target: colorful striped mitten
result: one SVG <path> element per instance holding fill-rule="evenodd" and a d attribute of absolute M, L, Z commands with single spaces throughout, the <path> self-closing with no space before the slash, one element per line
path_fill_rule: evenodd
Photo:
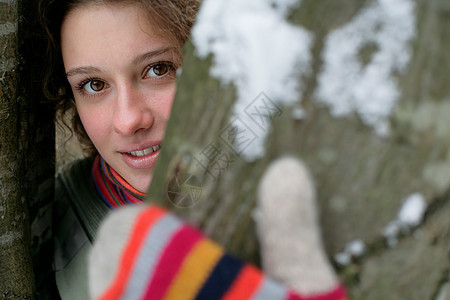
<path fill-rule="evenodd" d="M 172 299 L 176 300 L 201 299 L 269 299 L 341 300 L 346 299 L 345 290 L 339 283 L 328 263 L 322 249 L 313 249 L 321 246 L 316 223 L 315 209 L 309 201 L 314 199 L 314 190 L 305 168 L 297 161 L 283 159 L 269 168 L 261 183 L 257 219 L 259 235 L 262 247 L 263 263 L 278 281 L 270 278 L 255 267 L 245 263 L 227 254 L 223 248 L 205 237 L 201 232 L 159 207 L 142 205 L 123 208 L 113 212 L 102 225 L 90 256 L 89 268 L 90 294 L 93 299 Z M 306 182 L 306 185 L 296 182 L 296 186 L 306 187 L 308 196 L 304 198 L 305 189 L 298 194 L 297 187 L 291 192 L 285 191 L 283 195 L 287 199 L 280 201 L 278 197 L 280 190 L 286 187 L 279 182 L 272 182 L 281 170 L 284 181 L 287 176 L 298 181 Z M 299 222 L 294 220 L 292 227 L 284 224 L 304 214 L 308 214 L 307 218 Z M 289 236 L 302 242 L 290 242 L 283 244 Z M 280 227 L 279 237 L 275 237 L 276 226 Z M 277 204 L 288 206 L 278 211 Z M 293 205 L 288 204 L 293 200 L 300 203 Z M 279 192 L 271 192 L 270 185 Z M 284 210 L 299 210 L 295 213 Z M 276 258 L 281 254 L 287 257 Z M 298 226 L 307 226 L 300 230 Z M 307 208 L 302 207 L 307 202 Z"/>
<path fill-rule="evenodd" d="M 254 267 L 240 261 L 225 253 L 221 247 L 205 237 L 196 229 L 182 222 L 173 215 L 155 206 L 140 205 L 135 207 L 129 207 L 117 210 L 110 216 L 100 229 L 97 240 L 90 257 L 90 271 L 91 295 L 93 299 L 173 299 L 177 300 L 192 299 L 299 299 L 345 299 L 344 289 L 338 286 L 331 291 L 316 297 L 300 297 L 284 286 L 267 277 Z"/>

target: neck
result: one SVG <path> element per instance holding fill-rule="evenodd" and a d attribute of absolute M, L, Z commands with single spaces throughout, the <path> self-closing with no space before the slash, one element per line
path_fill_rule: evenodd
<path fill-rule="evenodd" d="M 94 185 L 102 198 L 108 206 L 112 208 L 112 209 L 130 204 L 135 204 L 140 203 L 146 198 L 146 194 L 139 191 L 133 187 L 127 182 L 112 168 L 109 165 L 99 154 L 94 161 L 92 169 L 92 174 Z"/>

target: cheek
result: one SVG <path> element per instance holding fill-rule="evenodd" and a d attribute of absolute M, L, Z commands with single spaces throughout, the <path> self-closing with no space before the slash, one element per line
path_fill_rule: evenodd
<path fill-rule="evenodd" d="M 147 111 L 151 111 L 156 121 L 153 126 L 160 129 L 166 127 L 168 121 L 170 116 L 173 105 L 176 89 L 175 83 L 174 85 L 164 87 L 164 90 L 159 90 L 157 94 L 153 91 L 149 91 L 149 95 L 152 95 L 147 102 L 146 107 Z"/>
<path fill-rule="evenodd" d="M 89 109 L 82 107 L 77 106 L 77 110 L 81 121 L 86 132 L 91 140 L 99 151 L 101 150 L 97 148 L 101 146 L 103 140 L 108 136 L 108 131 L 107 133 L 109 127 L 108 123 L 108 119 L 105 114 L 103 109 L 101 111 L 91 108 Z"/>
<path fill-rule="evenodd" d="M 167 122 L 170 116 L 173 105 L 176 92 L 176 86 L 175 83 L 173 87 L 168 93 L 168 95 L 167 95 L 163 105 L 164 114 L 166 121 Z"/>

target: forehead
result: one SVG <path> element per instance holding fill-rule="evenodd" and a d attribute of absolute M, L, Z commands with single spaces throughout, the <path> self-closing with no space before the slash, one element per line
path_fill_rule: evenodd
<path fill-rule="evenodd" d="M 94 26 L 99 29 L 100 28 L 106 29 L 108 27 L 114 29 L 116 25 L 124 26 L 128 29 L 138 24 L 142 31 L 150 32 L 150 34 L 154 32 L 154 27 L 145 16 L 143 11 L 138 4 L 117 4 L 95 3 L 87 3 L 71 9 L 64 18 L 61 27 L 61 32 L 62 38 L 68 34 L 72 35 L 75 30 L 89 29 L 93 30 Z"/>
<path fill-rule="evenodd" d="M 91 62 L 104 63 L 106 59 L 115 60 L 119 59 L 123 60 L 132 55 L 141 52 L 155 50 L 162 47 L 167 46 L 166 40 L 158 34 L 156 29 L 149 21 L 142 9 L 136 4 L 121 5 L 91 4 L 87 4 L 71 10 L 64 19 L 61 29 L 61 48 L 63 56 L 64 64 L 93 63 Z"/>

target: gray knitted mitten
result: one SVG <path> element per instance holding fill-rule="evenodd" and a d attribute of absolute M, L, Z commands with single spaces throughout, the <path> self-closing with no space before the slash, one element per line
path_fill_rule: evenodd
<path fill-rule="evenodd" d="M 273 162 L 267 169 L 260 182 L 258 193 L 258 207 L 256 213 L 257 232 L 261 246 L 263 271 L 267 274 L 285 283 L 301 294 L 319 294 L 332 288 L 338 284 L 338 280 L 326 256 L 321 239 L 316 202 L 315 188 L 307 167 L 298 159 L 291 157 L 283 157 Z"/>

